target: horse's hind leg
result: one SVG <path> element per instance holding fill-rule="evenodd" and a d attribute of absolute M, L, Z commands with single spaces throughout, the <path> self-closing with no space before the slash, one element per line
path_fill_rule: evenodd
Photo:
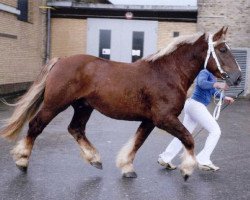
<path fill-rule="evenodd" d="M 55 117 L 57 113 L 53 111 L 47 109 L 43 106 L 39 112 L 36 115 L 29 123 L 29 127 L 28 132 L 26 137 L 19 141 L 12 151 L 11 152 L 11 153 L 16 164 L 19 169 L 23 171 L 26 171 L 28 166 L 29 158 L 30 157 L 34 142 L 37 137 L 43 130 L 50 121 Z"/>
<path fill-rule="evenodd" d="M 88 162 L 93 166 L 99 169 L 102 169 L 102 165 L 99 153 L 96 149 L 90 142 L 87 138 L 85 134 L 85 132 L 86 124 L 93 110 L 93 108 L 85 104 L 86 103 L 82 100 L 78 100 L 78 101 L 72 104 L 72 105 L 74 109 L 74 115 L 72 120 L 68 128 L 68 130 L 78 143 L 81 149 L 81 153 L 84 158 Z"/>
<path fill-rule="evenodd" d="M 142 122 L 137 131 L 134 137 L 130 139 L 127 143 L 120 151 L 117 157 L 117 162 L 116 160 L 117 167 L 121 169 L 122 171 L 123 177 L 130 178 L 136 178 L 137 176 L 134 170 L 133 165 L 133 161 L 135 157 L 135 155 L 137 151 L 141 146 L 144 142 L 155 126 L 150 122 L 149 121 L 147 121 Z"/>

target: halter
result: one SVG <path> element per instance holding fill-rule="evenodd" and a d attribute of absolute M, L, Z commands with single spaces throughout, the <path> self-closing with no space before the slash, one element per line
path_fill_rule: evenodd
<path fill-rule="evenodd" d="M 219 62 L 215 52 L 214 45 L 215 44 L 217 43 L 215 42 L 213 42 L 213 35 L 211 34 L 209 34 L 208 41 L 208 46 L 207 55 L 204 65 L 205 70 L 207 66 L 207 64 L 209 59 L 211 54 L 212 54 L 213 57 L 216 63 L 218 69 L 222 75 L 224 74 L 225 76 L 226 77 L 222 76 L 224 78 L 222 79 L 229 78 L 228 74 L 223 70 Z"/>
<path fill-rule="evenodd" d="M 215 52 L 214 46 L 216 43 L 217 42 L 213 42 L 213 35 L 211 34 L 209 34 L 208 41 L 208 45 L 207 56 L 204 65 L 205 70 L 207 66 L 208 60 L 209 60 L 211 53 L 216 63 L 218 69 L 222 75 L 224 74 L 225 76 L 226 77 L 222 76 L 224 78 L 222 79 L 229 78 L 228 74 L 223 70 L 219 62 Z M 213 116 L 215 120 L 218 120 L 223 102 L 224 91 L 222 90 L 214 94 L 214 102 L 216 105 L 215 110 L 214 108 Z M 216 104 L 216 97 L 218 94 L 219 93 L 220 93 L 220 97 L 218 102 Z M 228 48 L 228 45 L 227 46 Z"/>

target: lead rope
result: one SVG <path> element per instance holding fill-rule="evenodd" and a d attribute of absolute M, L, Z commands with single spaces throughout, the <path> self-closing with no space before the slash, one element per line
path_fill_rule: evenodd
<path fill-rule="evenodd" d="M 216 105 L 213 113 L 213 118 L 216 120 L 218 120 L 220 115 L 221 107 L 223 104 L 223 102 L 224 90 L 221 90 L 217 91 L 214 95 L 214 102 Z M 217 97 L 215 97 L 219 94 L 220 94 L 219 101 L 216 103 Z"/>

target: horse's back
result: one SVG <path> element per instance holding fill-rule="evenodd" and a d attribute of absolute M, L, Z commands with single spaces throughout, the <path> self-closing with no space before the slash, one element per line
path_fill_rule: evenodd
<path fill-rule="evenodd" d="M 133 64 L 111 61 L 93 56 L 89 55 L 80 54 L 60 59 L 57 63 L 56 63 L 47 78 L 45 92 L 45 101 L 54 102 L 54 104 L 60 104 L 62 100 L 64 105 L 76 99 L 83 98 L 92 103 L 93 107 L 98 107 L 100 111 L 103 107 L 117 107 L 119 110 L 123 103 L 127 104 L 126 102 L 132 100 L 127 98 L 128 93 L 132 98 L 136 98 L 137 87 L 140 87 L 142 81 L 145 77 L 139 74 L 138 67 Z"/>

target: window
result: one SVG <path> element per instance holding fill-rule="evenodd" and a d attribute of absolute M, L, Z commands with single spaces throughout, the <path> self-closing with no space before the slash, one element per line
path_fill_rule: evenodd
<path fill-rule="evenodd" d="M 133 31 L 132 48 L 132 62 L 134 62 L 139 59 L 143 57 L 143 53 L 144 41 L 144 32 L 141 32 Z"/>
<path fill-rule="evenodd" d="M 179 32 L 173 32 L 173 37 L 178 37 L 179 36 Z"/>
<path fill-rule="evenodd" d="M 18 10 L 20 10 L 20 15 L 17 16 L 18 20 L 27 22 L 28 20 L 28 0 L 18 0 Z"/>
<path fill-rule="evenodd" d="M 99 57 L 107 59 L 110 59 L 111 51 L 111 30 L 103 30 L 101 29 L 99 33 Z"/>

